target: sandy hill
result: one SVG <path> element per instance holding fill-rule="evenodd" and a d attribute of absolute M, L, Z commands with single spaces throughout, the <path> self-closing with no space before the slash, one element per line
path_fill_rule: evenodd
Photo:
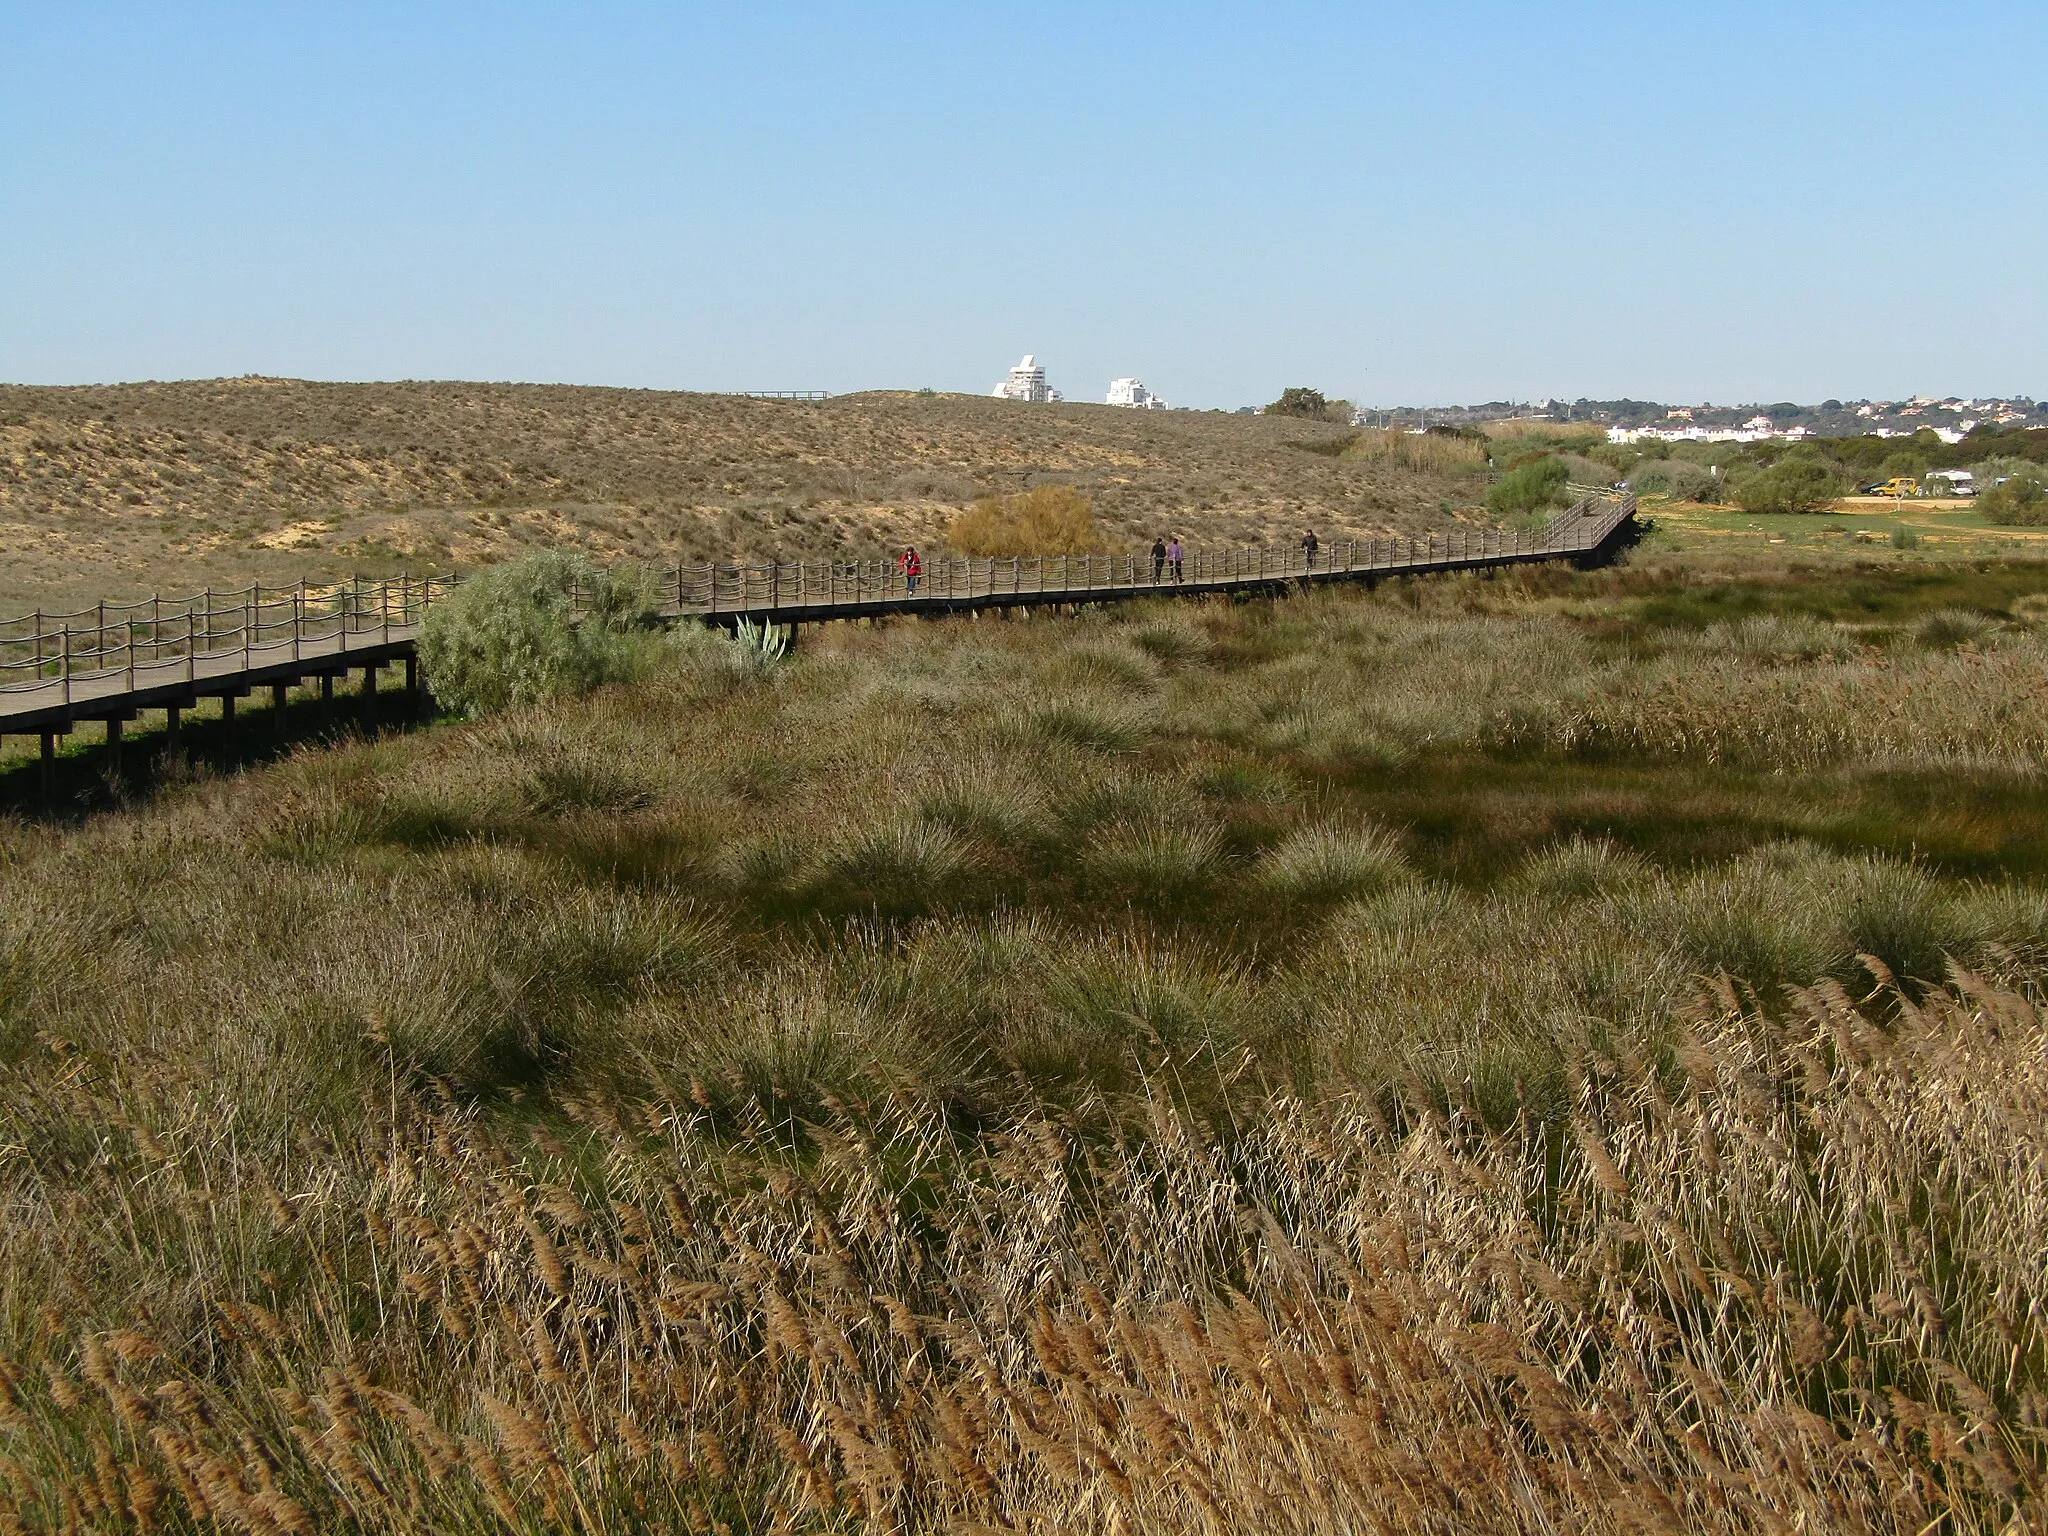
<path fill-rule="evenodd" d="M 1138 544 L 1174 530 L 1199 543 L 1294 538 L 1311 525 L 1326 539 L 1413 530 L 1474 498 L 1475 486 L 1388 464 L 1356 463 L 1298 447 L 1341 437 L 1336 427 L 1223 413 L 1145 412 L 1090 405 L 1027 406 L 977 397 L 868 392 L 815 404 L 609 388 L 448 383 L 337 384 L 250 378 L 67 388 L 0 386 L 0 609 L 100 596 L 485 563 L 531 545 L 575 545 L 603 558 L 804 558 L 876 552 L 906 538 L 937 544 L 949 517 L 975 495 L 1059 479 L 1095 496 L 1112 542 Z"/>

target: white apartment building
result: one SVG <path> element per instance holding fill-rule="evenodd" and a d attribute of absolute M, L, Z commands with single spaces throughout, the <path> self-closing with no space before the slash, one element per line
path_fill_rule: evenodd
<path fill-rule="evenodd" d="M 1126 377 L 1111 381 L 1106 401 L 1108 405 L 1130 408 L 1164 410 L 1171 408 L 1167 402 L 1153 394 L 1136 378 Z"/>
<path fill-rule="evenodd" d="M 1018 365 L 1011 369 L 1007 379 L 997 385 L 992 392 L 993 397 L 1032 403 L 1058 402 L 1063 398 L 1060 392 L 1048 386 L 1044 368 L 1036 362 L 1035 356 L 1027 354 Z"/>

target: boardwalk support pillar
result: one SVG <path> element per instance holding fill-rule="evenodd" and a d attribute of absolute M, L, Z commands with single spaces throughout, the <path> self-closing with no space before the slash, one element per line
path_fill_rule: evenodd
<path fill-rule="evenodd" d="M 421 702 L 422 691 L 419 665 L 417 655 L 407 655 L 404 659 L 404 685 L 411 704 L 416 708 Z"/>
<path fill-rule="evenodd" d="M 231 736 L 235 718 L 235 696 L 231 694 L 222 694 L 221 699 L 221 714 L 223 729 Z"/>
<path fill-rule="evenodd" d="M 285 683 L 272 684 L 272 710 L 274 730 L 281 736 L 286 732 L 288 707 L 289 685 Z"/>
<path fill-rule="evenodd" d="M 105 723 L 105 742 L 112 771 L 118 776 L 121 769 L 121 753 L 123 737 L 123 721 L 117 717 L 108 719 Z"/>
<path fill-rule="evenodd" d="M 46 802 L 54 797 L 55 759 L 55 732 L 45 730 L 41 733 L 40 754 L 40 777 L 42 796 Z"/>

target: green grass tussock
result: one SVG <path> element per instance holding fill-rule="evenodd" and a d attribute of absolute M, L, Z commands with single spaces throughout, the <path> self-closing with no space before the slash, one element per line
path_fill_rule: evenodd
<path fill-rule="evenodd" d="M 1263 888 L 1289 899 L 1314 902 L 1348 900 L 1392 883 L 1406 873 L 1408 867 L 1396 838 L 1379 827 L 1313 823 L 1296 827 L 1260 857 L 1255 877 Z"/>

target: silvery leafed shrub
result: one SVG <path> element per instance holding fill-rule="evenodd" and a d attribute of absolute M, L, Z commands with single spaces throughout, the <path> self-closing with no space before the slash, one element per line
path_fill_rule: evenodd
<path fill-rule="evenodd" d="M 477 573 L 429 608 L 419 645 L 431 692 L 445 706 L 473 716 L 587 690 L 637 674 L 647 649 L 647 627 L 655 611 L 651 594 L 635 571 L 605 571 L 580 556 L 540 551 Z"/>

